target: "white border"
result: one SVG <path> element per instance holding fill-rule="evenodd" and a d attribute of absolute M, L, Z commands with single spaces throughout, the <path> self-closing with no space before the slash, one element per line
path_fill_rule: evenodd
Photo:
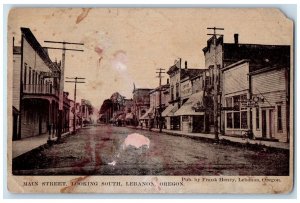
<path fill-rule="evenodd" d="M 295 47 L 295 73 L 296 89 L 295 100 L 297 103 L 297 96 L 299 92 L 298 83 L 299 74 L 297 68 L 298 63 L 297 59 L 299 56 L 297 52 L 298 43 L 297 38 L 297 28 L 299 23 L 296 18 L 295 8 L 287 5 L 274 5 L 274 3 L 280 3 L 282 2 L 276 2 L 269 0 L 261 0 L 243 1 L 243 4 L 236 0 L 226 4 L 220 0 L 210 0 L 209 4 L 195 5 L 199 3 L 195 0 L 185 0 L 175 4 L 173 1 L 158 0 L 130 1 L 125 2 L 121 0 L 101 0 L 102 5 L 98 5 L 99 1 L 95 0 L 75 1 L 61 2 L 61 0 L 51 0 L 51 4 L 44 2 L 37 0 L 3 0 L 0 10 L 2 19 L 0 24 L 2 41 L 0 43 L 2 53 L 0 56 L 0 61 L 3 61 L 3 65 L 0 72 L 3 79 L 0 83 L 0 95 L 3 96 L 0 100 L 0 113 L 1 137 L 0 141 L 4 151 L 0 161 L 3 165 L 2 169 L 4 177 L 1 176 L 0 181 L 4 184 L 0 186 L 1 193 L 4 192 L 4 198 L 35 198 L 84 198 L 164 198 L 162 199 L 171 198 L 217 198 L 221 198 L 226 202 L 231 202 L 233 201 L 226 198 L 230 198 L 278 198 L 296 198 L 297 191 L 297 181 L 295 178 L 295 188 L 293 193 L 288 195 L 262 195 L 207 195 L 203 194 L 197 195 L 114 195 L 54 195 L 17 195 L 9 193 L 6 188 L 6 150 L 6 146 L 3 145 L 6 141 L 4 131 L 6 127 L 6 113 L 6 88 L 6 65 L 7 59 L 6 50 L 6 28 L 7 16 L 9 7 L 16 6 L 29 7 L 38 6 L 33 4 L 39 4 L 39 7 L 47 6 L 64 7 L 86 7 L 87 5 L 104 7 L 113 5 L 123 7 L 138 7 L 142 6 L 151 7 L 197 7 L 256 7 L 278 7 L 285 11 L 290 11 L 291 7 L 291 15 L 287 14 L 288 17 L 292 17 L 295 21 L 295 42 L 297 43 Z M 297 4 L 295 7 L 299 9 L 298 1 L 293 0 L 286 0 L 282 3 L 289 4 Z M 295 105 L 297 112 L 295 112 L 296 127 L 298 123 L 297 117 L 299 110 Z M 295 159 L 295 164 L 297 163 L 299 158 L 296 154 L 298 148 L 295 148 L 295 153 L 297 161 Z M 6 5 L 4 8 L 4 4 L 20 4 L 18 5 Z M 296 146 L 298 146 L 299 139 L 296 139 Z M 297 170 L 295 170 L 295 176 L 297 179 Z M 295 135 L 297 135 L 297 129 L 295 129 Z M 269 200 L 262 200 L 265 202 Z M 217 4 L 223 4 L 221 5 L 215 5 Z M 69 5 L 68 3 L 73 3 Z"/>

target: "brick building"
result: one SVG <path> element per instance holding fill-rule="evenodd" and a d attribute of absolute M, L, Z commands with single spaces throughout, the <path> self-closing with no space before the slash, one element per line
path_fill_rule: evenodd
<path fill-rule="evenodd" d="M 202 74 L 206 70 L 197 68 L 197 69 L 192 68 L 188 68 L 187 61 L 185 61 L 184 69 L 181 66 L 181 59 L 177 60 L 179 61 L 175 61 L 174 65 L 169 68 L 167 72 L 170 78 L 170 99 L 168 107 L 163 111 L 162 116 L 165 117 L 167 129 L 177 130 L 190 131 L 189 126 L 191 122 L 190 116 L 192 111 L 191 106 L 187 107 L 183 105 L 188 101 L 192 94 L 192 83 L 191 79 L 197 75 Z M 191 111 L 186 111 L 189 110 Z"/>

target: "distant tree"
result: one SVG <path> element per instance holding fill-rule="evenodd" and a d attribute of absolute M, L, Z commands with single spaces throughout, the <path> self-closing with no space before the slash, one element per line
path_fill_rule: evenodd
<path fill-rule="evenodd" d="M 83 100 L 83 102 L 88 108 L 89 114 L 93 114 L 94 109 L 90 101 L 88 100 Z"/>
<path fill-rule="evenodd" d="M 100 108 L 100 112 L 98 113 L 103 114 L 105 113 L 105 112 L 113 107 L 113 103 L 111 99 L 107 99 L 105 100 L 104 100 Z"/>

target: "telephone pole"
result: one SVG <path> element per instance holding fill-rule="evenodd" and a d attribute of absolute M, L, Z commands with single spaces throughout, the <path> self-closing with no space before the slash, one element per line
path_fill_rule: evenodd
<path fill-rule="evenodd" d="M 214 77 L 214 99 L 213 98 L 214 104 L 214 126 L 215 140 L 218 141 L 219 139 L 219 133 L 218 120 L 219 104 L 218 100 L 219 86 L 219 80 L 220 82 L 218 66 L 217 61 L 217 35 L 221 35 L 220 34 L 216 34 L 216 30 L 224 30 L 224 28 L 210 27 L 206 28 L 209 30 L 213 30 L 213 34 L 208 34 L 206 35 L 211 35 L 213 36 L 214 52 L 214 69 L 213 73 Z"/>
<path fill-rule="evenodd" d="M 73 133 L 76 134 L 76 115 L 77 117 L 76 112 L 76 97 L 77 87 L 77 83 L 86 83 L 83 81 L 79 81 L 86 78 L 75 77 L 73 78 L 66 77 L 66 79 L 75 79 L 72 81 L 64 81 L 68 83 L 73 83 L 75 84 L 74 91 L 74 111 L 73 126 Z"/>
<path fill-rule="evenodd" d="M 166 73 L 162 71 L 166 70 L 161 68 L 157 69 L 160 72 L 155 72 L 159 74 L 158 75 L 157 77 L 159 78 L 159 131 L 161 134 L 162 130 L 162 106 L 161 102 L 162 104 L 161 98 L 162 100 L 161 96 L 162 97 L 161 93 L 162 91 L 161 79 L 163 78 L 162 73 Z"/>
<path fill-rule="evenodd" d="M 64 82 L 64 75 L 65 63 L 65 59 L 66 51 L 79 51 L 83 52 L 85 50 L 77 49 L 68 49 L 67 50 L 66 45 L 85 45 L 82 43 L 77 43 L 61 41 L 45 41 L 43 42 L 50 43 L 55 43 L 62 44 L 63 46 L 62 48 L 56 47 L 42 47 L 44 48 L 51 49 L 62 50 L 62 64 L 60 68 L 61 69 L 60 73 L 59 98 L 59 118 L 62 120 L 57 122 L 60 122 L 61 128 L 63 128 L 63 106 L 63 100 Z M 58 135 L 58 139 L 60 139 L 61 135 L 61 133 L 59 129 Z"/>

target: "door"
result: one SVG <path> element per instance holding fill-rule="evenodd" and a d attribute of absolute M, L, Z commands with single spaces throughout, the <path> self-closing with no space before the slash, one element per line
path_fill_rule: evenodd
<path fill-rule="evenodd" d="M 270 131 L 269 129 L 270 133 L 269 131 L 270 137 L 271 138 L 275 137 L 274 136 L 275 128 L 274 122 L 275 124 L 274 119 L 274 111 L 272 108 L 269 112 L 269 117 Z"/>
<path fill-rule="evenodd" d="M 265 138 L 266 138 L 266 130 L 267 126 L 266 119 L 266 110 L 262 110 L 262 137 Z"/>
<path fill-rule="evenodd" d="M 203 132 L 204 130 L 204 116 L 193 116 L 193 132 Z"/>
<path fill-rule="evenodd" d="M 42 134 L 42 113 L 40 113 L 38 118 L 39 120 L 38 119 L 39 123 L 39 135 Z"/>

